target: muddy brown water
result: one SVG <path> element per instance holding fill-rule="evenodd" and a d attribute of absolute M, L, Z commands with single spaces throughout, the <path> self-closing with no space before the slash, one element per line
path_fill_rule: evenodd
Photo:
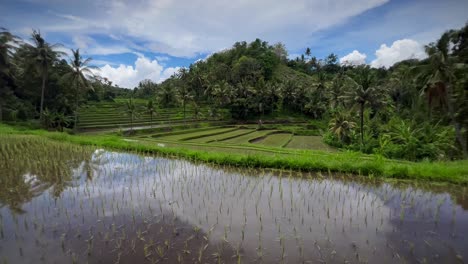
<path fill-rule="evenodd" d="M 66 163 L 72 177 L 63 180 L 60 174 L 47 184 L 42 183 L 41 170 L 30 173 L 20 170 L 21 174 L 8 176 L 18 178 L 10 181 L 0 197 L 0 263 L 257 263 L 462 263 L 468 261 L 468 200 L 466 187 L 453 185 L 443 186 L 417 182 L 387 182 L 354 176 L 318 174 L 219 167 L 174 159 L 96 150 L 84 161 Z"/>

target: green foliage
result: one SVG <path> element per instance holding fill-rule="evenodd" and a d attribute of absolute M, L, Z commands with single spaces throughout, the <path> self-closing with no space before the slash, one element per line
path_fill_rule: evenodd
<path fill-rule="evenodd" d="M 157 153 L 185 158 L 190 160 L 244 167 L 257 167 L 287 169 L 306 171 L 326 171 L 357 174 L 409 179 L 415 179 L 455 183 L 460 184 L 468 184 L 468 167 L 466 161 L 448 162 L 425 162 L 417 163 L 392 160 L 373 155 L 365 155 L 351 152 L 329 153 L 318 151 L 301 151 L 294 155 L 276 155 L 272 156 L 262 155 L 252 155 L 230 152 L 190 150 L 186 148 L 171 148 L 137 142 L 124 141 L 120 136 L 104 135 L 69 135 L 61 133 L 36 130 L 17 129 L 12 127 L 0 124 L 0 137 L 7 135 L 26 135 L 30 137 L 40 137 L 46 140 L 54 140 L 68 142 L 83 145 L 89 145 L 127 151 L 135 151 L 147 153 Z"/>
<path fill-rule="evenodd" d="M 292 60 L 288 60 L 285 46 L 280 43 L 272 45 L 259 39 L 252 42 L 237 42 L 229 49 L 218 52 L 181 70 L 160 84 L 145 79 L 133 90 L 118 88 L 105 78 L 90 78 L 85 75 L 87 60 L 83 60 L 77 50 L 69 63 L 62 58 L 55 45 L 49 44 L 38 31 L 33 31 L 31 44 L 24 43 L 4 29 L 0 33 L 0 118 L 16 122 L 41 116 L 46 127 L 60 129 L 73 126 L 65 118 L 75 113 L 75 125 L 78 106 L 87 101 L 117 101 L 131 98 L 143 100 L 154 100 L 153 106 L 146 106 L 146 110 L 130 107 L 130 102 L 124 104 L 126 109 L 114 108 L 119 112 L 144 112 L 145 117 L 138 121 L 138 125 L 152 125 L 155 104 L 162 109 L 173 108 L 169 122 L 188 121 L 206 118 L 217 120 L 227 116 L 243 121 L 261 120 L 264 126 L 270 119 L 287 116 L 283 120 L 290 120 L 296 117 L 312 119 L 322 126 L 305 129 L 287 130 L 297 135 L 325 134 L 324 139 L 329 144 L 366 153 L 377 153 L 384 156 L 414 160 L 429 159 L 453 159 L 468 156 L 468 86 L 467 75 L 468 49 L 467 40 L 468 24 L 463 29 L 446 31 L 437 41 L 426 46 L 427 59 L 402 61 L 387 69 L 377 69 L 366 66 L 339 65 L 337 54 L 332 53 L 324 58 L 316 58 L 310 48 L 305 49 L 305 53 Z M 80 112 L 80 118 L 84 117 L 88 120 L 83 127 L 92 128 L 114 127 L 118 124 L 126 125 L 130 121 L 132 128 L 137 115 L 130 114 L 126 117 L 112 115 L 90 116 Z M 166 121 L 169 114 L 158 113 L 158 121 Z M 50 116 L 58 116 L 58 126 Z M 46 108 L 49 113 L 40 113 Z"/>

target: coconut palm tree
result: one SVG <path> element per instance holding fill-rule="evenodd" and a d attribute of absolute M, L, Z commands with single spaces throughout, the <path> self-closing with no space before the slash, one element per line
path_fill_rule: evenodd
<path fill-rule="evenodd" d="M 198 119 L 203 118 L 203 113 L 202 113 L 200 105 L 195 102 L 192 103 L 193 107 L 193 116 L 196 120 L 200 120 Z"/>
<path fill-rule="evenodd" d="M 415 93 L 416 89 L 414 89 L 411 68 L 410 66 L 402 64 L 397 67 L 390 75 L 387 84 L 389 88 L 390 95 L 393 100 L 395 104 L 397 113 L 401 113 L 400 109 L 404 106 L 414 106 L 418 97 L 417 93 Z"/>
<path fill-rule="evenodd" d="M 349 113 L 341 111 L 337 111 L 335 117 L 330 120 L 329 125 L 329 131 L 338 137 L 342 143 L 349 143 L 350 137 L 353 130 L 356 125 L 356 123 L 352 121 L 350 116 Z"/>
<path fill-rule="evenodd" d="M 10 62 L 11 56 L 12 58 L 15 48 L 14 43 L 18 43 L 18 38 L 9 32 L 4 28 L 0 28 L 0 74 L 5 75 L 9 75 Z"/>
<path fill-rule="evenodd" d="M 96 68 L 88 65 L 92 59 L 90 58 L 85 59 L 85 60 L 81 57 L 79 49 L 75 50 L 71 49 L 73 56 L 70 60 L 70 66 L 67 73 L 63 75 L 62 80 L 70 84 L 73 89 L 75 94 L 74 117 L 74 127 L 77 128 L 78 118 L 78 112 L 80 93 L 85 90 L 95 90 L 91 84 L 88 80 L 94 76 L 92 69 Z"/>
<path fill-rule="evenodd" d="M 32 45 L 26 43 L 28 51 L 27 56 L 31 61 L 34 65 L 38 73 L 41 77 L 42 81 L 41 90 L 40 111 L 40 115 L 41 121 L 43 116 L 44 103 L 44 99 L 48 75 L 48 71 L 52 64 L 60 55 L 64 55 L 64 53 L 56 50 L 57 47 L 59 47 L 59 44 L 54 44 L 52 45 L 46 42 L 39 31 L 33 30 L 31 38 L 34 44 Z"/>
<path fill-rule="evenodd" d="M 343 96 L 342 96 L 345 92 L 345 81 L 346 77 L 343 71 L 341 71 L 336 74 L 331 83 L 328 96 L 329 98 L 329 105 L 331 109 L 334 109 L 338 107 L 344 107 Z"/>
<path fill-rule="evenodd" d="M 307 46 L 305 53 L 305 55 L 309 58 L 311 55 L 311 49 L 308 47 Z"/>
<path fill-rule="evenodd" d="M 146 107 L 146 114 L 147 112 L 150 116 L 151 129 L 152 127 L 153 129 L 153 116 L 156 115 L 157 115 L 156 108 L 153 102 L 153 100 L 149 100 Z"/>
<path fill-rule="evenodd" d="M 6 102 L 6 100 L 12 93 L 7 84 L 13 78 L 10 71 L 11 65 L 11 58 L 15 49 L 15 45 L 11 45 L 18 42 L 18 38 L 3 28 L 0 28 L 0 122 L 2 121 L 3 113 L 3 106 Z"/>
<path fill-rule="evenodd" d="M 133 98 L 130 98 L 126 103 L 126 113 L 130 118 L 131 131 L 133 131 L 133 124 L 135 119 L 138 118 L 139 113 L 136 105 L 133 100 Z"/>
<path fill-rule="evenodd" d="M 183 109 L 183 116 L 184 122 L 186 119 L 186 107 L 187 103 L 193 99 L 193 95 L 192 94 L 189 90 L 187 85 L 185 84 L 181 84 L 179 87 L 178 91 L 178 95 L 182 103 Z"/>
<path fill-rule="evenodd" d="M 429 107 L 431 107 L 435 99 L 445 105 L 450 119 L 455 129 L 455 133 L 457 141 L 461 145 L 463 153 L 465 157 L 468 155 L 467 150 L 467 142 L 462 133 L 462 127 L 456 118 L 456 112 L 454 101 L 454 88 L 456 80 L 455 72 L 457 68 L 466 68 L 466 64 L 457 63 L 456 59 L 450 55 L 450 44 L 451 38 L 454 33 L 452 30 L 444 33 L 436 43 L 431 43 L 425 47 L 426 52 L 429 57 L 426 64 L 416 67 L 417 72 L 425 79 L 425 84 L 420 94 L 427 96 Z"/>
<path fill-rule="evenodd" d="M 384 101 L 385 89 L 384 87 L 378 85 L 376 76 L 369 66 L 361 66 L 355 69 L 354 73 L 351 73 L 346 79 L 344 85 L 350 88 L 348 92 L 342 97 L 352 105 L 357 105 L 359 109 L 360 124 L 360 128 L 361 144 L 364 145 L 364 111 L 367 105 L 374 105 L 382 103 Z"/>
<path fill-rule="evenodd" d="M 176 91 L 174 86 L 173 83 L 169 81 L 169 82 L 161 84 L 158 88 L 156 95 L 159 104 L 162 108 L 166 108 L 172 106 L 176 100 Z"/>
<path fill-rule="evenodd" d="M 234 92 L 233 87 L 229 83 L 224 80 L 220 81 L 222 82 L 217 83 L 210 88 L 211 92 L 211 94 L 215 99 L 215 103 L 219 106 L 224 106 L 230 103 Z"/>
<path fill-rule="evenodd" d="M 61 132 L 63 132 L 63 128 L 66 127 L 73 121 L 71 117 L 70 116 L 66 116 L 64 113 L 56 112 L 58 113 L 53 113 L 53 122 L 58 130 Z"/>

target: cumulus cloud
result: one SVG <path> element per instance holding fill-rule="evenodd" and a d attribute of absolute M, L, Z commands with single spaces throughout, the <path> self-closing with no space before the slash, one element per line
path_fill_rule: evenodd
<path fill-rule="evenodd" d="M 145 79 L 149 79 L 155 82 L 159 83 L 163 81 L 179 70 L 179 67 L 173 67 L 165 68 L 156 60 L 151 60 L 145 57 L 138 57 L 134 64 L 135 65 L 126 65 L 122 64 L 117 67 L 114 67 L 107 64 L 104 66 L 96 73 L 102 77 L 106 77 L 112 81 L 113 83 L 125 88 L 133 88 L 137 86 L 139 82 Z"/>
<path fill-rule="evenodd" d="M 340 58 L 340 64 L 345 65 L 355 66 L 358 65 L 366 64 L 366 61 L 367 55 L 356 50 L 353 50 L 352 52 Z"/>
<path fill-rule="evenodd" d="M 423 45 L 414 40 L 410 39 L 403 39 L 392 42 L 394 43 L 389 47 L 385 44 L 382 44 L 379 49 L 375 53 L 376 59 L 371 62 L 371 66 L 376 68 L 381 67 L 389 67 L 397 62 L 408 59 L 422 59 L 426 57 Z"/>

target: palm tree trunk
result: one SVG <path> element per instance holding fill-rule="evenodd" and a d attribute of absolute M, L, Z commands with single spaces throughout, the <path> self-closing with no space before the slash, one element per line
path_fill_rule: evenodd
<path fill-rule="evenodd" d="M 40 108 L 40 120 L 43 121 L 43 109 L 44 103 L 45 87 L 47 75 L 47 70 L 43 70 L 42 79 L 41 95 Z"/>
<path fill-rule="evenodd" d="M 76 132 L 78 121 L 78 88 L 75 95 L 75 102 L 74 119 L 74 129 Z"/>
<path fill-rule="evenodd" d="M 460 123 L 456 121 L 454 107 L 452 103 L 452 89 L 451 85 L 447 83 L 446 86 L 446 98 L 449 115 L 452 123 L 455 129 L 455 135 L 456 139 L 461 146 L 462 147 L 463 157 L 467 157 L 468 155 L 467 146 L 467 142 L 463 137 L 461 130 L 462 130 Z"/>
<path fill-rule="evenodd" d="M 364 127 L 363 129 L 364 121 L 364 116 L 363 118 L 364 110 L 364 103 L 360 103 L 360 128 L 361 140 L 361 144 L 364 145 Z"/>
<path fill-rule="evenodd" d="M 186 103 L 184 98 L 183 103 L 183 113 L 184 125 L 186 125 Z"/>

